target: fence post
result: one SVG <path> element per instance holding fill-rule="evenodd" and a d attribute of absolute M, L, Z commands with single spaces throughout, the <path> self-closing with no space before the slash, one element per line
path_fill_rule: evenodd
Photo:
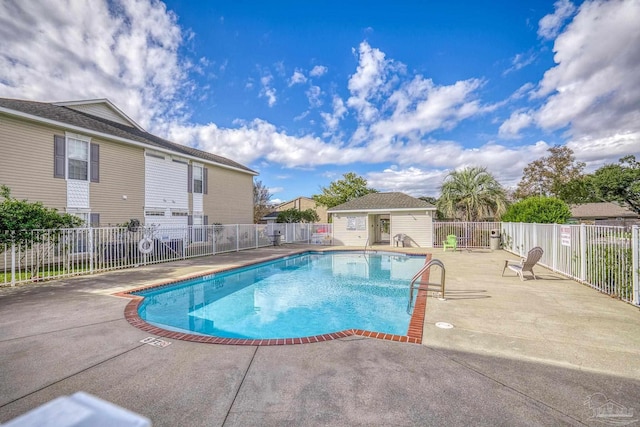
<path fill-rule="evenodd" d="M 259 239 L 258 229 L 258 225 L 256 224 L 253 225 L 255 232 L 255 248 L 257 249 L 259 246 L 258 237 Z"/>
<path fill-rule="evenodd" d="M 632 228 L 632 237 L 631 241 L 632 249 L 632 266 L 633 288 L 633 303 L 636 305 L 640 305 L 640 284 L 639 286 L 640 278 L 640 233 L 639 234 L 640 229 L 639 226 L 635 225 Z"/>
<path fill-rule="evenodd" d="M 587 259 L 586 228 L 586 224 L 580 224 L 580 255 L 581 259 L 580 274 L 580 278 L 584 283 L 586 280 Z"/>
<path fill-rule="evenodd" d="M 552 227 L 553 232 L 552 241 L 552 271 L 557 271 L 558 243 L 558 228 L 561 227 L 557 224 L 553 224 Z"/>
<path fill-rule="evenodd" d="M 89 266 L 90 274 L 94 274 L 94 258 L 95 254 L 94 247 L 94 230 L 92 226 L 91 228 L 90 226 L 88 235 L 89 257 Z"/>
<path fill-rule="evenodd" d="M 15 274 L 15 254 L 16 256 L 15 242 L 12 241 L 11 246 L 11 286 L 15 286 L 16 279 Z"/>
<path fill-rule="evenodd" d="M 236 251 L 239 252 L 239 224 L 236 224 Z"/>

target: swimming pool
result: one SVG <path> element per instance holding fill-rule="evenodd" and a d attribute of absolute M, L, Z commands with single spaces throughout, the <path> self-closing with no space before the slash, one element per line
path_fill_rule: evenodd
<path fill-rule="evenodd" d="M 360 252 L 309 252 L 268 262 L 210 275 L 164 287 L 140 291 L 134 294 L 144 297 L 137 307 L 139 318 L 152 325 L 177 332 L 235 339 L 278 339 L 317 336 L 348 330 L 376 331 L 383 334 L 406 335 L 411 316 L 407 313 L 408 285 L 412 277 L 424 264 L 425 257 L 393 253 L 364 254 Z"/>

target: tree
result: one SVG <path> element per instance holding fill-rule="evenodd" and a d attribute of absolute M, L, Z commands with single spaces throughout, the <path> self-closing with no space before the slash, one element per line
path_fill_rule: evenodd
<path fill-rule="evenodd" d="M 313 200 L 318 204 L 331 208 L 356 198 L 372 193 L 377 193 L 378 191 L 372 188 L 368 188 L 366 179 L 357 175 L 352 172 L 343 174 L 343 179 L 334 181 L 327 187 L 322 188 L 322 194 L 312 196 Z"/>
<path fill-rule="evenodd" d="M 516 191 L 516 197 L 521 199 L 535 195 L 542 196 L 552 196 L 559 197 L 562 192 L 562 188 L 569 182 L 582 176 L 582 172 L 585 166 L 584 162 L 576 162 L 572 150 L 565 146 L 555 146 L 548 149 L 549 156 L 543 157 L 528 164 L 523 171 L 523 176 Z"/>
<path fill-rule="evenodd" d="M 320 219 L 316 212 L 312 209 L 308 209 L 303 211 L 293 208 L 287 210 L 279 212 L 278 216 L 276 220 L 277 223 L 296 223 L 303 222 L 314 223 L 320 221 Z"/>
<path fill-rule="evenodd" d="M 569 204 L 576 204 L 596 202 L 601 201 L 595 194 L 592 182 L 592 175 L 583 175 L 583 176 L 575 178 L 569 181 L 562 186 L 559 191 L 558 198 Z"/>
<path fill-rule="evenodd" d="M 612 164 L 606 165 L 600 168 L 593 173 L 590 178 L 590 183 L 597 198 L 601 200 L 621 202 L 626 204 L 635 212 L 640 213 L 640 162 L 636 161 L 635 156 L 631 155 L 623 157 L 619 160 L 619 164 Z"/>
<path fill-rule="evenodd" d="M 507 204 L 506 193 L 504 189 L 490 173 L 483 167 L 472 167 L 457 171 L 452 171 L 445 178 L 441 187 L 441 194 L 436 207 L 448 218 L 461 218 L 466 221 L 477 221 L 492 217 L 500 216 L 505 212 Z"/>
<path fill-rule="evenodd" d="M 437 207 L 438 205 L 438 200 L 436 197 L 426 196 L 422 196 L 417 198 L 431 204 Z M 447 218 L 445 216 L 439 209 L 436 209 L 435 215 L 435 219 L 439 220 L 443 220 Z"/>
<path fill-rule="evenodd" d="M 271 209 L 269 202 L 272 196 L 268 189 L 260 180 L 256 180 L 253 184 L 254 217 L 254 223 L 258 223 L 265 215 L 269 213 Z"/>
<path fill-rule="evenodd" d="M 571 212 L 567 204 L 563 201 L 555 197 L 534 196 L 520 201 L 511 205 L 501 219 L 505 222 L 546 223 L 564 224 L 571 217 Z"/>
<path fill-rule="evenodd" d="M 29 202 L 25 200 L 19 200 L 12 197 L 9 187 L 3 184 L 0 188 L 0 196 L 3 200 L 0 204 L 0 253 L 4 252 L 4 248 L 13 245 L 20 249 L 22 253 L 26 254 L 26 250 L 32 248 L 34 244 L 45 243 L 58 243 L 61 236 L 60 229 L 80 226 L 83 222 L 80 218 L 66 213 L 60 214 L 57 210 L 45 207 L 41 202 Z M 31 266 L 32 276 L 36 277 L 45 256 L 37 250 L 35 254 L 36 263 Z M 47 248 L 43 247 L 43 251 Z"/>

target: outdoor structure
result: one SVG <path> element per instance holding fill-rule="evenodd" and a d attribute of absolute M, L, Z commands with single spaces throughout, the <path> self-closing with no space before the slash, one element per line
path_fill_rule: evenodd
<path fill-rule="evenodd" d="M 295 199 L 281 203 L 273 207 L 273 211 L 263 217 L 262 220 L 268 223 L 272 223 L 276 222 L 279 213 L 286 210 L 293 209 L 300 211 L 304 211 L 310 209 L 314 210 L 317 214 L 319 218 L 319 223 L 327 223 L 328 219 L 327 208 L 317 204 L 313 199 L 302 196 Z"/>
<path fill-rule="evenodd" d="M 405 246 L 422 247 L 433 247 L 433 218 L 435 214 L 436 207 L 422 200 L 397 192 L 389 193 L 372 193 L 334 207 L 328 210 L 333 220 L 333 237 L 335 245 L 362 246 L 374 243 Z"/>
<path fill-rule="evenodd" d="M 640 215 L 623 206 L 612 202 L 603 202 L 601 203 L 592 203 L 578 204 L 570 206 L 571 212 L 571 220 L 575 222 L 587 224 L 621 226 L 640 225 Z"/>
<path fill-rule="evenodd" d="M 203 225 L 217 223 L 251 224 L 253 220 L 253 178 L 257 173 L 243 165 L 229 159 L 168 141 L 147 132 L 107 99 L 54 103 L 47 103 L 0 98 L 0 183 L 8 186 L 15 198 L 43 202 L 45 206 L 76 215 L 93 226 L 120 224 L 136 218 L 142 223 L 163 226 Z"/>

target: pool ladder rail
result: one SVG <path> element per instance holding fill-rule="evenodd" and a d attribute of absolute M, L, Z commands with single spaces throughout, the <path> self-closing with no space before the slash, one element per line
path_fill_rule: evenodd
<path fill-rule="evenodd" d="M 437 259 L 431 259 L 414 275 L 410 283 L 410 291 L 407 309 L 407 313 L 411 314 L 413 308 L 414 294 L 414 290 L 423 290 L 427 292 L 431 291 L 438 292 L 441 294 L 440 300 L 445 300 L 445 268 L 443 262 Z M 438 266 L 441 270 L 440 283 L 428 282 L 423 282 L 419 280 L 426 271 L 430 270 L 432 266 Z"/>

